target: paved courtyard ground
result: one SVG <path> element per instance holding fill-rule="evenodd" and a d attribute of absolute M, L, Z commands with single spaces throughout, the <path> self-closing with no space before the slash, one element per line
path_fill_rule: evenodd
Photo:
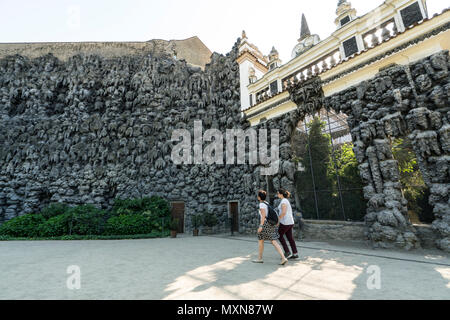
<path fill-rule="evenodd" d="M 257 256 L 257 243 L 254 237 L 204 236 L 198 237 L 182 236 L 175 239 L 130 240 L 122 241 L 74 241 L 0 242 L 0 299 L 170 299 L 181 300 L 200 299 L 364 299 L 450 299 L 450 258 L 444 252 L 428 250 L 418 250 L 411 252 L 388 250 L 375 250 L 358 245 L 317 242 L 298 242 L 300 257 L 299 261 L 290 261 L 287 266 L 278 266 L 279 258 L 271 244 L 267 242 L 263 264 L 254 264 L 250 261 Z M 68 290 L 67 280 L 71 275 L 67 273 L 67 268 L 73 265 L 80 267 L 80 290 Z"/>

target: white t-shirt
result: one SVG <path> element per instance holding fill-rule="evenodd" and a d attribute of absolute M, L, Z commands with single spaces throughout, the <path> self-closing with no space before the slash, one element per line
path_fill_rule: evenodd
<path fill-rule="evenodd" d="M 292 208 L 288 199 L 284 198 L 285 199 L 282 199 L 278 207 L 279 215 L 283 214 L 282 213 L 282 204 L 286 204 L 287 209 L 286 212 L 285 216 L 280 220 L 280 223 L 284 225 L 294 225 L 294 220 L 292 210 Z"/>
<path fill-rule="evenodd" d="M 268 211 L 268 207 L 265 203 L 261 202 L 260 201 L 259 207 L 260 209 L 264 209 L 265 211 L 265 216 L 267 219 Z M 259 209 L 258 212 L 261 218 L 261 212 Z"/>

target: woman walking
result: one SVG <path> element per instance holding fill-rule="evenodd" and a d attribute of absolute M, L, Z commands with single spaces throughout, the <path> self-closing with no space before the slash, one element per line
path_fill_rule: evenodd
<path fill-rule="evenodd" d="M 290 192 L 282 188 L 278 192 L 277 196 L 281 199 L 281 201 L 278 207 L 280 224 L 278 229 L 279 235 L 279 239 L 285 252 L 285 257 L 288 259 L 298 259 L 298 252 L 294 238 L 292 233 L 294 225 L 294 221 L 291 204 L 288 199 L 290 196 Z M 291 254 L 285 240 L 284 235 L 286 235 L 292 250 Z"/>
<path fill-rule="evenodd" d="M 279 236 L 277 230 L 279 225 L 271 225 L 266 218 L 268 214 L 268 203 L 265 201 L 267 196 L 267 192 L 262 190 L 258 192 L 259 209 L 260 219 L 260 224 L 258 230 L 258 235 L 259 253 L 258 260 L 253 260 L 254 263 L 263 263 L 264 240 L 270 241 L 280 255 L 281 259 L 280 265 L 285 265 L 288 261 L 283 254 L 282 250 L 276 240 L 277 240 Z"/>

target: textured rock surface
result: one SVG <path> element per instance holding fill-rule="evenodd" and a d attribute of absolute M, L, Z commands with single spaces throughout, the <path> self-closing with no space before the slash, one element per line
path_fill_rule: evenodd
<path fill-rule="evenodd" d="M 291 98 L 299 106 L 296 110 L 258 125 L 281 128 L 281 142 L 291 142 L 291 134 L 299 121 L 304 119 L 306 115 L 317 111 L 322 107 L 347 114 L 354 146 L 355 154 L 359 164 L 361 178 L 365 184 L 364 194 L 369 203 L 365 219 L 367 236 L 374 246 L 383 248 L 398 247 L 409 249 L 419 247 L 420 243 L 417 232 L 410 222 L 407 213 L 407 202 L 402 194 L 397 161 L 393 157 L 390 145 L 390 139 L 408 135 L 412 141 L 425 182 L 431 189 L 430 204 L 434 206 L 435 220 L 432 226 L 436 236 L 436 245 L 443 250 L 450 251 L 450 201 L 448 192 L 450 187 L 450 160 L 449 155 L 450 133 L 450 77 L 449 73 L 450 61 L 448 52 L 444 51 L 407 66 L 394 66 L 383 70 L 372 79 L 361 83 L 324 99 L 320 83 L 317 78 L 298 83 L 291 83 L 289 90 Z M 284 175 L 285 181 L 293 182 L 290 175 Z"/>
<path fill-rule="evenodd" d="M 432 248 L 436 247 L 436 242 L 438 239 L 438 235 L 433 229 L 430 225 L 414 225 L 416 232 L 417 237 L 420 239 L 421 247 L 424 248 Z"/>
<path fill-rule="evenodd" d="M 395 66 L 382 71 L 373 79 L 334 95 L 325 99 L 325 106 L 346 113 L 355 145 L 354 149 L 360 165 L 361 176 L 366 184 L 365 197 L 369 200 L 366 219 L 366 223 L 369 229 L 369 238 L 379 247 L 389 247 L 394 245 L 407 248 L 415 247 L 419 245 L 415 230 L 410 223 L 407 214 L 406 200 L 402 197 L 397 161 L 393 158 L 388 139 L 409 135 L 425 181 L 431 190 L 430 204 L 434 207 L 435 219 L 433 226 L 437 237 L 436 244 L 439 248 L 449 251 L 450 210 L 448 191 L 450 181 L 449 177 L 448 126 L 450 122 L 450 110 L 448 90 L 450 79 L 449 71 L 450 62 L 448 52 L 444 51 L 405 67 Z"/>
<path fill-rule="evenodd" d="M 305 224 L 302 231 L 300 232 L 302 239 L 313 240 L 338 240 L 363 241 L 367 240 L 366 229 L 364 223 L 352 222 L 324 221 L 305 220 Z M 299 231 L 296 226 L 294 229 L 294 236 L 298 238 Z"/>
<path fill-rule="evenodd" d="M 173 144 L 170 140 L 173 128 L 186 128 L 192 132 L 194 120 L 202 120 L 204 129 L 216 128 L 223 132 L 228 128 L 248 128 L 248 122 L 241 118 L 239 100 L 239 69 L 236 63 L 237 45 L 226 57 L 214 53 L 205 71 L 164 55 L 129 55 L 109 59 L 93 55 L 76 55 L 63 62 L 50 54 L 33 60 L 18 55 L 0 59 L 0 220 L 10 219 L 20 214 L 34 211 L 54 200 L 73 204 L 91 203 L 108 208 L 116 197 L 136 197 L 158 194 L 170 200 L 186 202 L 186 230 L 190 229 L 190 215 L 209 209 L 219 217 L 219 229 L 225 229 L 228 222 L 227 201 L 240 201 L 240 232 L 254 232 L 258 219 L 254 192 L 258 189 L 276 189 L 282 186 L 293 191 L 295 165 L 291 162 L 292 134 L 298 122 L 322 106 L 347 114 L 362 179 L 365 184 L 364 192 L 368 205 L 364 232 L 375 246 L 387 248 L 396 246 L 408 249 L 421 246 L 416 231 L 408 219 L 406 201 L 402 195 L 397 162 L 390 151 L 390 139 L 407 135 L 411 138 L 425 182 L 431 189 L 430 204 L 434 206 L 435 220 L 432 226 L 436 236 L 436 246 L 450 252 L 450 207 L 449 203 L 450 147 L 450 77 L 448 71 L 450 64 L 448 52 L 442 52 L 407 66 L 395 66 L 384 70 L 372 79 L 326 98 L 317 79 L 294 85 L 289 92 L 299 107 L 295 111 L 261 123 L 256 128 L 280 129 L 280 170 L 278 175 L 269 179 L 262 177 L 258 166 L 174 165 L 170 157 Z"/>
<path fill-rule="evenodd" d="M 76 55 L 63 62 L 52 55 L 31 59 L 16 55 L 0 59 L 0 220 L 7 220 L 19 215 L 35 211 L 51 202 L 61 201 L 72 205 L 88 203 L 107 208 L 116 197 L 124 198 L 159 195 L 169 200 L 186 201 L 186 230 L 190 230 L 190 215 L 208 210 L 217 214 L 220 227 L 224 228 L 228 222 L 227 200 L 240 201 L 243 232 L 256 216 L 255 187 L 252 183 L 244 190 L 243 175 L 255 175 L 250 166 L 206 166 L 174 165 L 170 157 L 173 144 L 171 140 L 173 128 L 188 128 L 192 133 L 194 120 L 203 120 L 203 129 L 217 128 L 223 132 L 228 128 L 249 126 L 240 118 L 239 69 L 236 61 L 237 49 L 236 45 L 227 56 L 213 54 L 205 72 L 162 53 L 157 55 L 132 55 L 109 59 L 93 55 Z"/>

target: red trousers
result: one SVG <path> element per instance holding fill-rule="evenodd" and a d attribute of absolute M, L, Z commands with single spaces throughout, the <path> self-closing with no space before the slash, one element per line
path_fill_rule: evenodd
<path fill-rule="evenodd" d="M 290 251 L 285 240 L 284 236 L 285 234 L 287 238 L 292 249 L 292 252 L 294 255 L 298 253 L 297 249 L 296 244 L 293 237 L 293 233 L 292 233 L 294 225 L 284 225 L 280 223 L 278 232 L 279 232 L 280 237 L 279 238 L 280 243 L 281 243 L 285 253 L 289 253 Z"/>

